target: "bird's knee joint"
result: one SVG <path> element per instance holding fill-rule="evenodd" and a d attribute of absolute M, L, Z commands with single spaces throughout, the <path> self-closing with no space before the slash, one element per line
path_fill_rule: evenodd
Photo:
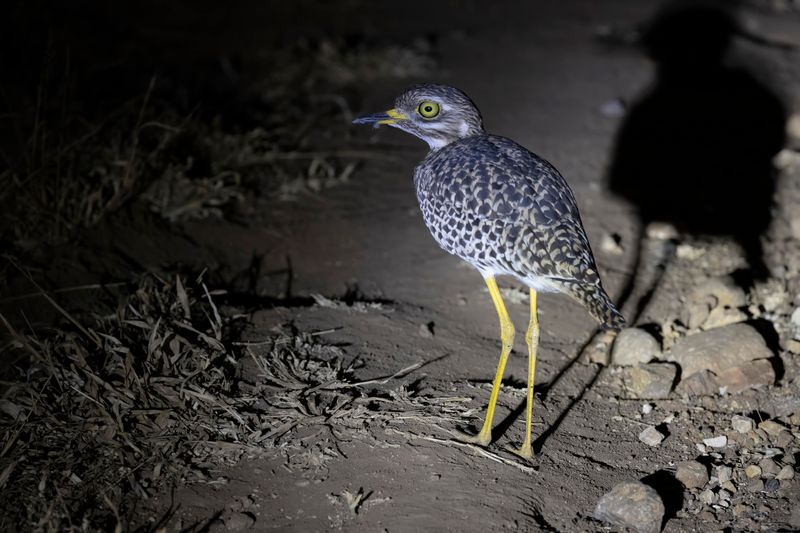
<path fill-rule="evenodd" d="M 509 322 L 501 325 L 501 339 L 504 348 L 508 348 L 510 349 L 513 345 L 515 337 L 515 329 L 513 325 Z"/>

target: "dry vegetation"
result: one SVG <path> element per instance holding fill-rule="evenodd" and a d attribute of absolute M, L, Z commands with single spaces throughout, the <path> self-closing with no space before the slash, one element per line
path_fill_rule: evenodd
<path fill-rule="evenodd" d="M 41 278 L 36 260 L 42 247 L 80 244 L 84 231 L 110 219 L 122 208 L 139 201 L 168 221 L 227 216 L 258 201 L 286 201 L 348 181 L 363 153 L 325 148 L 330 139 L 340 138 L 353 116 L 344 97 L 348 84 L 368 78 L 425 74 L 432 62 L 424 42 L 408 47 L 344 46 L 338 43 L 301 44 L 259 59 L 258 71 L 269 75 L 241 82 L 245 93 L 239 106 L 252 116 L 248 123 L 230 124 L 201 104 L 188 114 L 169 104 L 174 80 L 153 79 L 143 95 L 98 118 L 83 117 L 72 103 L 68 76 L 44 76 L 26 119 L 17 115 L 17 144 L 0 175 L 0 241 L 7 246 L 0 274 L 0 293 L 8 294 L 8 283 L 23 283 L 10 294 L 35 291 L 20 298 L 34 298 L 58 318 L 51 323 L 31 322 L 13 307 L 18 298 L 0 300 L 0 357 L 15 363 L 4 371 L 0 397 L 0 488 L 3 492 L 0 530 L 87 531 L 141 526 L 134 517 L 136 504 L 173 485 L 192 482 L 216 483 L 210 468 L 249 455 L 295 447 L 302 450 L 294 459 L 315 466 L 336 455 L 337 427 L 357 433 L 359 425 L 380 416 L 373 404 L 387 400 L 363 392 L 372 382 L 353 382 L 353 362 L 345 364 L 338 349 L 317 344 L 314 336 L 287 328 L 254 345 L 239 340 L 248 316 L 224 305 L 225 292 L 207 287 L 204 274 L 132 273 L 133 283 L 97 287 L 97 302 L 63 307 L 59 289 Z M 316 427 L 327 436 L 313 439 L 313 446 L 288 437 L 300 428 Z M 395 392 L 407 409 L 424 410 L 432 404 L 405 391 Z M 243 378 L 242 365 L 252 364 L 257 377 Z"/>

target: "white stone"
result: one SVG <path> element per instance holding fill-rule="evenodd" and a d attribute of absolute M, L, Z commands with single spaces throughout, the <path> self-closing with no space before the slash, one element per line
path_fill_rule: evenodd
<path fill-rule="evenodd" d="M 703 443 L 708 447 L 715 448 L 724 448 L 727 444 L 727 438 L 724 434 L 720 436 L 717 436 L 703 439 Z"/>
<path fill-rule="evenodd" d="M 733 429 L 739 433 L 744 434 L 748 433 L 754 429 L 754 422 L 751 418 L 739 415 L 734 415 L 731 420 L 731 424 Z"/>
<path fill-rule="evenodd" d="M 638 436 L 639 440 L 647 445 L 652 447 L 657 446 L 664 440 L 665 436 L 654 427 L 652 426 L 647 426 Z"/>

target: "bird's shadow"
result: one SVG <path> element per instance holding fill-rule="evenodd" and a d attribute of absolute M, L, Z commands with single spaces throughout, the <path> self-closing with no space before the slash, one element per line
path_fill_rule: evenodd
<path fill-rule="evenodd" d="M 760 238 L 770 223 L 775 184 L 772 158 L 784 145 L 785 108 L 779 99 L 754 75 L 746 69 L 734 43 L 753 38 L 740 28 L 731 11 L 721 6 L 680 1 L 668 5 L 648 24 L 639 44 L 656 66 L 656 77 L 653 84 L 630 107 L 618 132 L 608 178 L 611 191 L 633 204 L 639 214 L 642 228 L 651 222 L 668 222 L 685 235 L 731 237 L 740 245 L 746 254 L 750 278 L 763 279 L 767 274 Z"/>

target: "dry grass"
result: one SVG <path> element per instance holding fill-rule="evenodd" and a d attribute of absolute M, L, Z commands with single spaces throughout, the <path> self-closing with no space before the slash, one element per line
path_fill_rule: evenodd
<path fill-rule="evenodd" d="M 285 453 L 291 468 L 317 469 L 341 454 L 337 443 L 350 438 L 373 438 L 369 429 L 435 414 L 434 420 L 463 420 L 465 399 L 435 399 L 417 395 L 401 386 L 380 394 L 371 389 L 415 370 L 418 364 L 377 380 L 357 381 L 354 377 L 355 361 L 348 362 L 340 349 L 318 343 L 319 337 L 284 328 L 256 346 L 238 339 L 246 321 L 233 310 L 218 306 L 225 294 L 208 290 L 202 276 L 143 275 L 135 285 L 116 286 L 120 299 L 110 313 L 68 309 L 58 303 L 62 291 L 43 292 L 29 273 L 8 263 L 0 267 L 0 288 L 22 280 L 37 291 L 13 299 L 39 298 L 61 318 L 54 325 L 33 327 L 22 314 L 0 315 L 0 357 L 13 362 L 0 385 L 0 472 L 0 530 L 74 531 L 109 530 L 136 524 L 134 505 L 178 483 L 223 483 L 211 471 L 249 455 Z M 351 47 L 331 42 L 289 48 L 268 58 L 270 78 L 247 82 L 260 103 L 254 112 L 259 128 L 229 128 L 196 112 L 183 116 L 170 108 L 154 79 L 142 95 L 93 124 L 72 113 L 65 91 L 41 84 L 29 130 L 23 129 L 21 156 L 0 173 L 0 240 L 33 265 L 32 252 L 45 246 L 78 241 L 83 231 L 96 226 L 128 203 L 141 202 L 168 221 L 225 216 L 256 201 L 285 201 L 320 192 L 350 180 L 358 162 L 373 152 L 340 147 L 353 115 L 343 95 L 346 84 L 378 77 L 423 74 L 433 64 L 425 47 Z M 318 305 L 338 307 L 342 303 L 319 296 Z"/>
<path fill-rule="evenodd" d="M 148 498 L 164 482 L 182 478 L 203 453 L 198 450 L 205 441 L 235 442 L 244 421 L 237 411 L 241 400 L 233 394 L 235 359 L 226 347 L 237 328 L 235 319 L 222 317 L 202 279 L 167 281 L 148 274 L 112 315 L 76 318 L 60 308 L 69 324 L 37 332 L 18 332 L 2 317 L 11 340 L 2 348 L 5 356 L 24 351 L 30 363 L 20 370 L 17 379 L 6 382 L 1 402 L 3 435 L 0 457 L 4 496 L 1 529 L 77 530 L 86 519 L 94 527 L 111 529 L 116 523 L 115 509 L 124 507 L 127 497 Z"/>
<path fill-rule="evenodd" d="M 342 456 L 338 443 L 355 438 L 376 441 L 375 432 L 412 423 L 454 425 L 472 417 L 471 398 L 418 395 L 404 386 L 380 387 L 414 371 L 425 363 L 416 363 L 388 376 L 357 382 L 353 373 L 359 362 L 347 359 L 338 347 L 318 343 L 318 336 L 282 327 L 264 341 L 253 343 L 236 340 L 246 322 L 232 308 L 221 311 L 215 302 L 225 294 L 208 290 L 201 276 L 164 278 L 150 273 L 142 278 L 113 313 L 107 315 L 71 314 L 46 293 L 40 293 L 64 318 L 63 324 L 38 331 L 16 328 L 1 314 L 0 319 L 8 334 L 0 356 L 20 362 L 16 376 L 4 382 L 0 408 L 0 487 L 4 494 L 0 523 L 1 530 L 75 531 L 126 527 L 137 520 L 133 515 L 134 505 L 178 483 L 225 483 L 210 473 L 221 465 L 234 463 L 244 456 L 286 454 L 288 468 L 323 471 L 330 460 Z"/>

